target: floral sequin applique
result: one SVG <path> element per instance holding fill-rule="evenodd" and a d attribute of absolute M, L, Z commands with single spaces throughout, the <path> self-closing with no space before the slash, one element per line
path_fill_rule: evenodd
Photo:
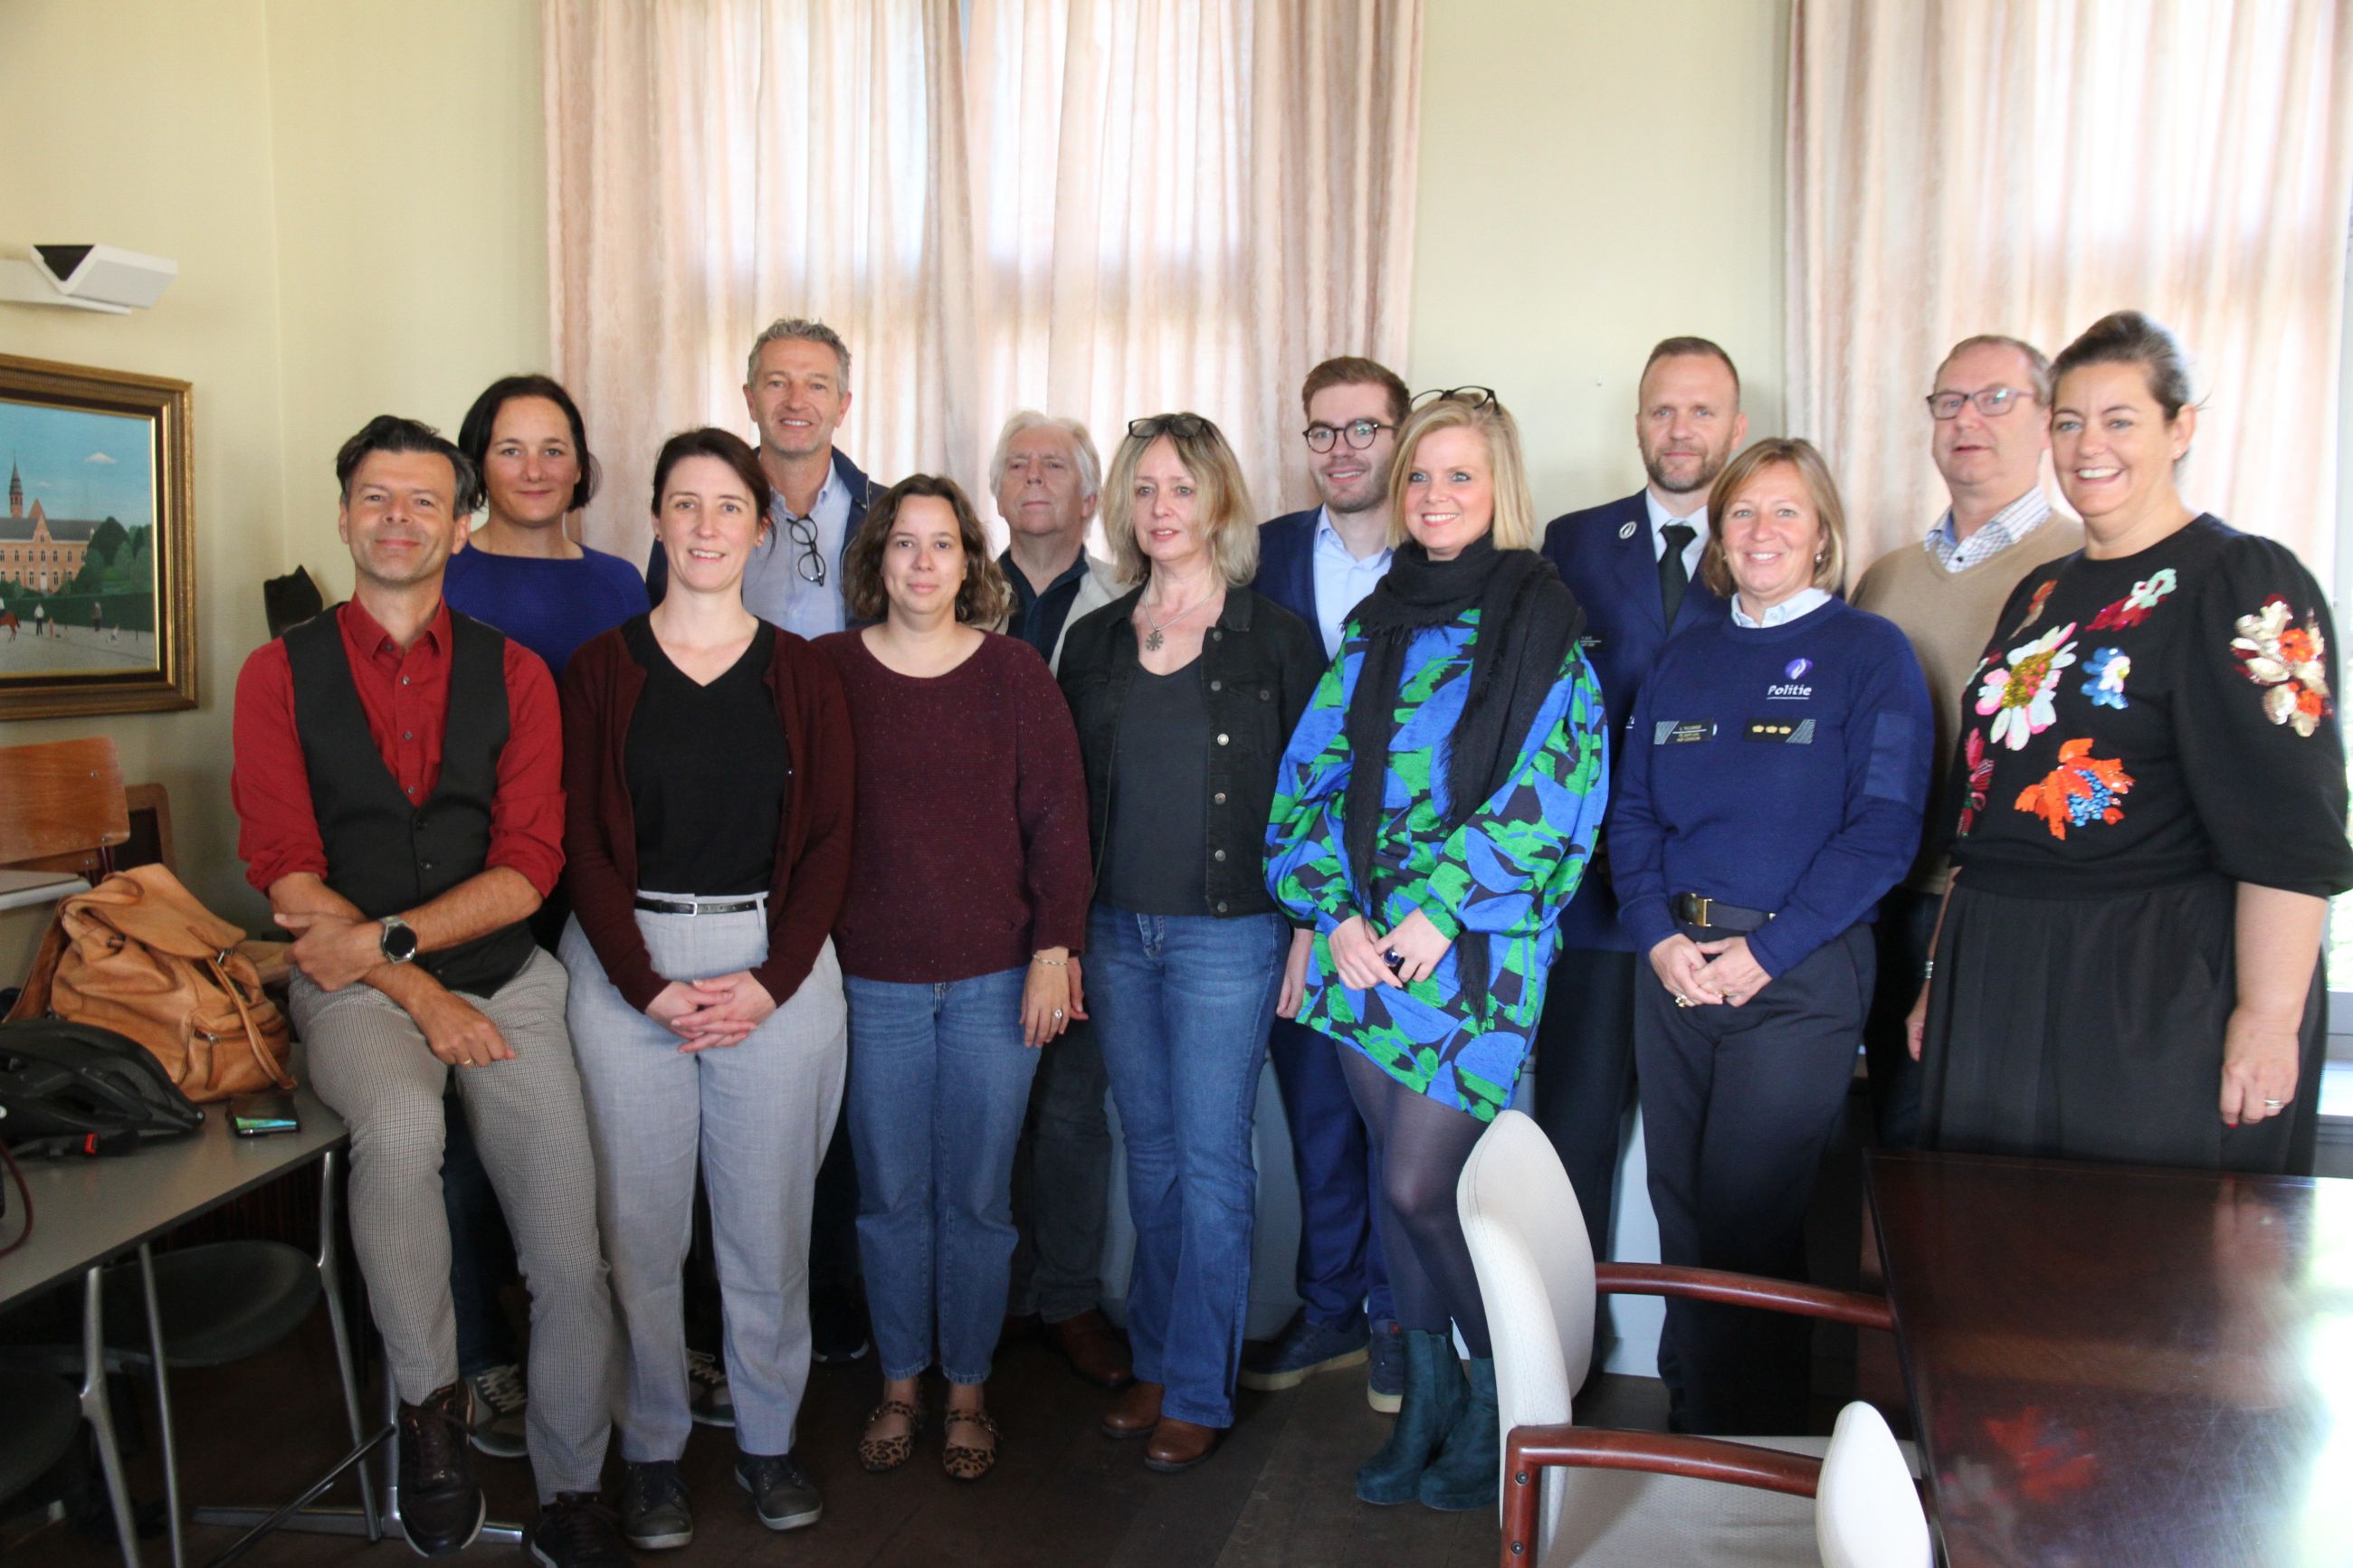
<path fill-rule="evenodd" d="M 2094 706 L 2105 706 L 2121 710 L 2128 706 L 2124 686 L 2131 669 L 2131 658 L 2116 647 L 2101 647 L 2084 665 L 2084 672 L 2091 677 L 2080 689 Z"/>
<path fill-rule="evenodd" d="M 2263 706 L 2273 723 L 2289 725 L 2300 737 L 2311 737 L 2333 706 L 2325 671 L 2325 638 L 2319 628 L 2316 612 L 2308 612 L 2304 626 L 2295 626 L 2288 601 L 2273 595 L 2257 613 L 2239 617 L 2231 647 L 2248 679 L 2265 689 Z"/>
<path fill-rule="evenodd" d="M 2137 626 L 2146 620 L 2156 606 L 2177 589 L 2178 580 L 2175 571 L 2169 567 L 2159 570 L 2150 579 L 2137 582 L 2129 595 L 2101 609 L 2090 624 L 2091 629 L 2115 629 Z"/>
<path fill-rule="evenodd" d="M 2039 619 L 2048 600 L 2057 585 L 2055 578 L 2041 584 L 2031 597 L 2023 616 L 2010 633 L 2011 637 L 2017 637 Z"/>
<path fill-rule="evenodd" d="M 1992 716 L 1989 740 L 2015 751 L 2025 749 L 2031 737 L 2054 722 L 2053 697 L 2064 669 L 2077 662 L 2071 639 L 2077 626 L 2072 622 L 2009 651 L 2007 665 L 1995 663 L 1984 672 L 1975 709 L 1979 716 Z"/>
<path fill-rule="evenodd" d="M 1967 781 L 1967 797 L 1959 815 L 1958 834 L 1965 837 L 1971 831 L 1978 813 L 1986 807 L 1988 792 L 1995 769 L 1993 761 L 1988 753 L 1983 731 L 1973 727 L 1964 744 L 1964 754 L 1969 769 Z"/>
<path fill-rule="evenodd" d="M 2094 823 L 2113 824 L 2123 820 L 2124 813 L 2116 799 L 2130 790 L 2134 782 L 2117 760 L 2103 760 L 2088 756 L 2093 742 L 2087 737 L 2064 742 L 2059 749 L 2059 764 L 2040 782 L 2021 792 L 2015 807 L 2042 816 L 2053 837 L 2064 840 L 2070 826 L 2081 827 Z"/>

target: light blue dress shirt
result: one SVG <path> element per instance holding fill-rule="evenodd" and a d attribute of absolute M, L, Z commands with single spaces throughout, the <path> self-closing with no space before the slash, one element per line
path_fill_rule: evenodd
<path fill-rule="evenodd" d="M 1386 545 L 1372 555 L 1360 559 L 1353 555 L 1332 524 L 1327 506 L 1318 510 L 1314 537 L 1313 563 L 1317 625 L 1328 658 L 1337 657 L 1346 619 L 1389 570 L 1394 552 Z"/>
<path fill-rule="evenodd" d="M 744 605 L 754 615 L 809 639 L 845 628 L 847 622 L 840 574 L 841 554 L 850 507 L 849 492 L 828 460 L 827 477 L 809 514 L 817 533 L 817 550 L 826 570 L 822 585 L 806 581 L 798 564 L 805 552 L 792 538 L 787 523 L 790 515 L 779 493 L 773 501 L 770 515 L 771 528 L 768 542 L 755 550 L 745 569 L 742 590 Z"/>

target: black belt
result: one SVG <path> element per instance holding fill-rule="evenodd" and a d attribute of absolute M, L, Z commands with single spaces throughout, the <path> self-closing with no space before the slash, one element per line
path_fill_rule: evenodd
<path fill-rule="evenodd" d="M 677 901 L 638 897 L 633 901 L 637 910 L 674 915 L 714 915 L 754 911 L 761 908 L 761 899 L 754 898 L 722 902 Z"/>
<path fill-rule="evenodd" d="M 1730 905 L 1705 896 L 1688 893 L 1672 895 L 1670 901 L 1671 911 L 1679 921 L 1705 928 L 1744 933 L 1759 929 L 1775 918 L 1774 913 Z"/>

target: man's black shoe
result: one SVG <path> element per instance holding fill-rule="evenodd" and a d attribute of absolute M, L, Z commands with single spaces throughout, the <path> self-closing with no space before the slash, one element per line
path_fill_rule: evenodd
<path fill-rule="evenodd" d="M 633 1560 L 623 1545 L 611 1514 L 588 1492 L 559 1492 L 553 1502 L 543 1505 L 527 1540 L 531 1556 L 544 1568 L 630 1568 Z"/>
<path fill-rule="evenodd" d="M 485 1517 L 485 1500 L 473 1475 L 469 1447 L 470 1405 L 466 1386 L 462 1382 L 440 1388 L 420 1405 L 400 1404 L 397 1418 L 397 1474 L 399 1518 L 404 1534 L 415 1552 L 430 1558 L 461 1552 L 476 1539 Z"/>

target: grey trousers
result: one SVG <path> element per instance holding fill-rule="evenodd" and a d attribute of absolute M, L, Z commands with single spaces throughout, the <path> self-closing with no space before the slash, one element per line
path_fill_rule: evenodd
<path fill-rule="evenodd" d="M 575 976 L 568 1005 L 596 1157 L 596 1194 L 626 1356 L 618 1410 L 623 1458 L 635 1462 L 678 1459 L 690 1433 L 681 1276 L 690 1240 L 698 1157 L 710 1205 L 723 1316 L 723 1347 L 741 1450 L 759 1456 L 788 1453 L 811 1360 L 807 1263 L 815 1177 L 838 1120 L 847 1068 L 847 1016 L 840 973 L 829 941 L 800 987 L 739 1046 L 681 1053 L 678 1038 L 620 996 L 575 920 L 566 928 L 560 950 Z M 754 967 L 766 959 L 765 914 L 760 911 L 714 915 L 637 914 L 655 971 L 670 979 L 700 979 Z"/>
<path fill-rule="evenodd" d="M 1013 1258 L 1008 1312 L 1025 1315 L 1036 1311 L 1047 1323 L 1059 1323 L 1102 1306 L 1101 1264 L 1104 1247 L 1112 1145 L 1106 1107 L 1108 1075 L 1092 1023 L 1074 1020 L 1061 1037 L 1042 1047 L 1029 1099 L 1028 1121 L 1015 1156 L 1012 1205 L 1019 1237 Z"/>
<path fill-rule="evenodd" d="M 567 974 L 556 960 L 535 949 L 524 968 L 492 997 L 465 996 L 489 1017 L 516 1053 L 513 1059 L 457 1072 L 459 1097 L 480 1158 L 509 1223 L 532 1297 L 527 1444 L 543 1502 L 560 1491 L 596 1491 L 608 1438 L 616 1351 L 612 1303 L 600 1249 L 581 1085 L 565 1021 Z M 291 982 L 290 1005 L 314 1090 L 352 1126 L 349 1214 L 355 1249 L 401 1400 L 417 1404 L 459 1376 L 450 1277 L 450 1238 L 440 1190 L 445 1131 L 443 1096 L 454 1070 L 429 1053 L 419 1027 L 401 1006 L 364 984 L 327 994 L 299 974 Z"/>

